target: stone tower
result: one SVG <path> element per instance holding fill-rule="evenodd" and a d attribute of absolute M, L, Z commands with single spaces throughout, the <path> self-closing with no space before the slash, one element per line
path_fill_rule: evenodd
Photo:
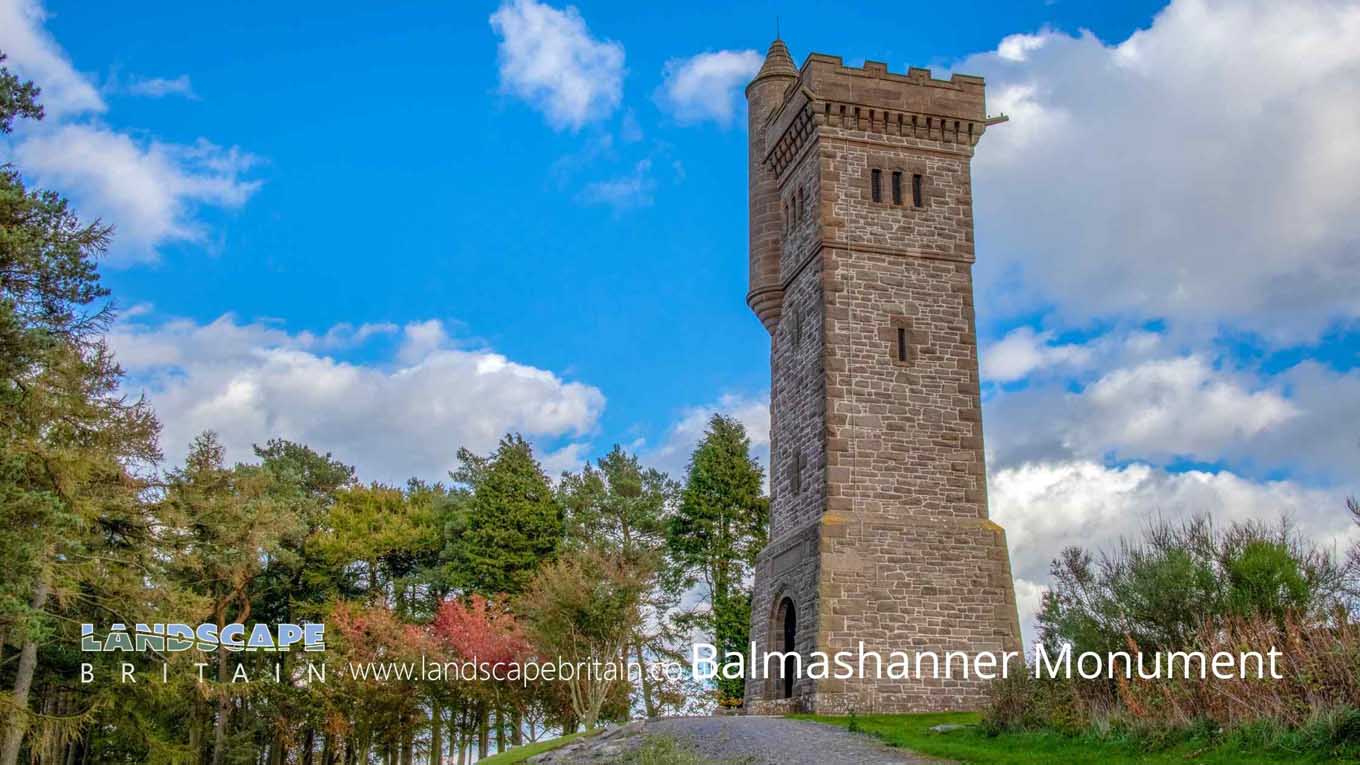
<path fill-rule="evenodd" d="M 937 81 L 925 68 L 891 74 L 881 62 L 847 68 L 838 57 L 814 54 L 797 70 L 783 41 L 776 40 L 746 93 L 749 107 L 750 305 L 771 335 L 771 537 L 756 566 L 751 636 L 757 651 L 856 651 L 859 643 L 887 658 L 892 651 L 1018 651 L 1019 628 L 1005 534 L 988 516 L 971 267 L 974 259 L 970 159 L 987 123 L 982 78 L 960 75 Z M 956 710 L 980 707 L 987 684 L 975 676 L 936 680 L 757 678 L 748 670 L 746 707 L 755 713 L 800 709 L 819 712 Z"/>

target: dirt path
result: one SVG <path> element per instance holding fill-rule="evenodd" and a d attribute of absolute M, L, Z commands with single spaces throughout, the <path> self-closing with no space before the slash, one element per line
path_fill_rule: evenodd
<path fill-rule="evenodd" d="M 641 745 L 647 738 L 655 736 L 669 737 L 709 761 L 726 765 L 931 765 L 943 765 L 941 761 L 885 746 L 869 736 L 851 733 L 840 727 L 775 717 L 734 716 L 672 718 L 633 723 L 529 760 L 536 765 L 577 765 L 626 761 L 627 753 Z"/>

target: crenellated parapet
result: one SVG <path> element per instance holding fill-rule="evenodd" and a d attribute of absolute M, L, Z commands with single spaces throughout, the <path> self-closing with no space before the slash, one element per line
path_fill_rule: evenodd
<path fill-rule="evenodd" d="M 911 67 L 905 74 L 890 72 L 884 63 L 869 61 L 859 68 L 845 66 L 840 57 L 812 53 L 803 64 L 797 80 L 787 87 L 782 104 L 764 121 L 764 134 L 761 141 L 767 152 L 762 161 L 778 176 L 795 160 L 820 126 L 851 131 L 939 143 L 938 150 L 970 153 L 989 124 L 1005 119 L 986 117 L 983 78 L 955 73 L 949 80 L 935 79 L 929 69 Z"/>

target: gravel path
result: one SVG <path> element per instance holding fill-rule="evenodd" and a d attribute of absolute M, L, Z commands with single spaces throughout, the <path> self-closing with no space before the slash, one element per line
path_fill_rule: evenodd
<path fill-rule="evenodd" d="M 650 736 L 668 736 L 714 762 L 735 765 L 943 765 L 943 761 L 923 757 L 904 750 L 890 748 L 865 735 L 851 733 L 842 728 L 813 722 L 775 717 L 743 716 L 723 716 L 662 719 L 633 723 L 610 735 L 595 737 L 600 740 L 559 750 L 556 755 L 530 761 L 562 764 L 616 762 Z"/>

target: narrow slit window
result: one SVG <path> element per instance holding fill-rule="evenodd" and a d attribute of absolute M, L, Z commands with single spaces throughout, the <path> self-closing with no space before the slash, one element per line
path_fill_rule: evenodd
<path fill-rule="evenodd" d="M 793 321 L 791 329 L 792 337 L 792 343 L 795 348 L 799 347 L 801 341 L 802 331 L 802 311 L 795 311 L 793 317 Z"/>
<path fill-rule="evenodd" d="M 795 455 L 791 479 L 791 487 L 792 491 L 795 495 L 801 493 L 801 475 L 804 462 L 804 455 L 800 452 Z"/>
<path fill-rule="evenodd" d="M 873 169 L 871 173 L 871 195 L 872 201 L 876 203 L 881 202 L 881 170 L 877 169 Z"/>
<path fill-rule="evenodd" d="M 912 192 L 913 206 L 919 208 L 923 207 L 923 176 L 920 174 L 913 174 L 912 179 Z"/>
<path fill-rule="evenodd" d="M 907 336 L 907 332 L 905 328 L 900 327 L 896 329 L 896 346 L 897 360 L 900 362 L 906 362 L 908 353 Z"/>
<path fill-rule="evenodd" d="M 902 205 L 902 172 L 896 170 L 892 175 L 892 201 L 894 205 Z"/>

